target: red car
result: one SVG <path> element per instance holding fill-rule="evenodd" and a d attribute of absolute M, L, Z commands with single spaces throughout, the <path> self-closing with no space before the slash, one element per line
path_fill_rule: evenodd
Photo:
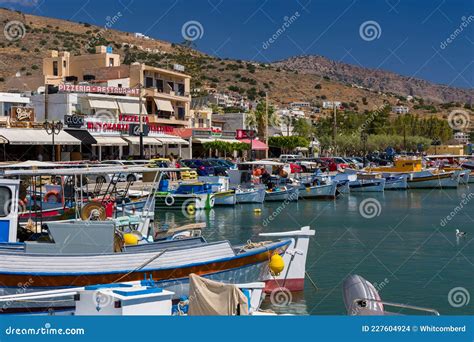
<path fill-rule="evenodd" d="M 329 170 L 330 171 L 336 171 L 340 169 L 344 169 L 349 167 L 349 166 L 343 159 L 336 157 L 323 157 L 325 158 L 320 158 L 322 162 L 323 162 L 327 165 L 325 165 Z"/>
<path fill-rule="evenodd" d="M 291 173 L 299 173 L 303 172 L 303 170 L 301 166 L 297 164 L 293 163 L 289 163 L 291 171 Z"/>

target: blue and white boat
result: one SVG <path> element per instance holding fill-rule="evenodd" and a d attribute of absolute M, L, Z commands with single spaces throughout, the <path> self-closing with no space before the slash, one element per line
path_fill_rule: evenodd
<path fill-rule="evenodd" d="M 266 189 L 265 201 L 298 201 L 299 194 L 299 190 L 297 187 L 291 186 L 276 186 L 272 188 L 267 190 Z"/>
<path fill-rule="evenodd" d="M 383 192 L 385 187 L 385 182 L 386 182 L 384 178 L 364 179 L 360 179 L 358 178 L 357 180 L 349 182 L 350 191 L 353 192 Z"/>
<path fill-rule="evenodd" d="M 263 188 L 237 188 L 235 191 L 237 199 L 237 203 L 263 203 L 265 199 L 266 193 L 265 189 Z"/>
<path fill-rule="evenodd" d="M 408 188 L 407 175 L 398 175 L 396 176 L 391 176 L 385 177 L 385 190 L 405 190 Z"/>

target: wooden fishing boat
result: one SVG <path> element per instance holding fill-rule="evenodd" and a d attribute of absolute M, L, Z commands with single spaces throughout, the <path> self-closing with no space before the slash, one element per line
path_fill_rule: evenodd
<path fill-rule="evenodd" d="M 327 198 L 332 199 L 336 197 L 337 191 L 337 182 L 331 182 L 333 183 L 317 185 L 312 185 L 309 183 L 304 183 L 299 186 L 299 198 L 309 199 L 312 198 Z"/>
<path fill-rule="evenodd" d="M 299 191 L 300 190 L 296 187 L 290 186 L 277 186 L 267 190 L 266 189 L 265 201 L 298 201 Z"/>
<path fill-rule="evenodd" d="M 264 188 L 237 188 L 236 191 L 236 195 L 237 203 L 263 203 L 265 199 L 266 192 Z"/>
<path fill-rule="evenodd" d="M 399 175 L 395 176 L 391 176 L 385 177 L 385 185 L 384 190 L 405 190 L 408 188 L 407 175 Z"/>
<path fill-rule="evenodd" d="M 222 191 L 220 192 L 214 193 L 214 205 L 219 206 L 232 206 L 236 204 L 237 200 L 236 191 L 231 189 L 231 190 Z"/>
<path fill-rule="evenodd" d="M 176 190 L 172 191 L 164 191 L 156 192 L 155 197 L 155 207 L 157 210 L 168 209 L 177 209 L 186 211 L 188 214 L 192 214 L 196 210 L 210 209 L 214 207 L 215 201 L 215 196 L 212 192 L 210 184 L 200 183 L 187 183 L 180 184 Z"/>

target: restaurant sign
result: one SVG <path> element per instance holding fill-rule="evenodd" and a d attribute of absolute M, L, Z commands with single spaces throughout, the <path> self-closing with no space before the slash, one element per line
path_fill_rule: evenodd
<path fill-rule="evenodd" d="M 236 132 L 236 138 L 239 139 L 255 139 L 256 135 L 256 131 L 255 130 L 237 129 Z"/>
<path fill-rule="evenodd" d="M 83 116 L 75 115 L 65 115 L 64 120 L 65 124 L 70 128 L 79 128 L 83 126 L 84 126 L 84 118 Z"/>
<path fill-rule="evenodd" d="M 26 107 L 17 107 L 13 106 L 15 107 L 11 107 L 11 113 L 10 117 L 13 122 L 22 122 L 29 123 L 34 122 L 35 118 L 35 115 L 34 108 Z"/>
<path fill-rule="evenodd" d="M 67 92 L 95 93 L 117 94 L 128 95 L 134 95 L 139 96 L 139 88 L 129 88 L 109 86 L 84 85 L 61 84 L 58 87 L 58 91 Z"/>
<path fill-rule="evenodd" d="M 129 127 L 129 132 L 130 136 L 140 136 L 140 125 L 138 124 L 130 124 Z M 143 127 L 143 136 L 148 136 L 149 132 L 150 131 L 149 126 L 144 124 Z"/>

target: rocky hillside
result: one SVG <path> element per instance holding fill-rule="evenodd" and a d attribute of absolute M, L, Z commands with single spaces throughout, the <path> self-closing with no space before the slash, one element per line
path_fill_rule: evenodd
<path fill-rule="evenodd" d="M 468 90 L 450 87 L 438 84 L 434 84 L 424 80 L 402 76 L 388 71 L 370 69 L 344 63 L 333 61 L 321 56 L 298 56 L 274 63 L 278 67 L 306 74 L 311 74 L 323 77 L 329 77 L 337 81 L 351 84 L 386 93 L 388 92 L 403 95 L 410 95 L 419 97 L 437 102 L 457 102 L 472 103 L 474 90 Z"/>
<path fill-rule="evenodd" d="M 0 30 L 6 34 L 0 34 L 0 91 L 11 90 L 9 81 L 17 74 L 33 77 L 42 73 L 42 58 L 48 55 L 49 49 L 69 51 L 73 54 L 81 54 L 91 52 L 96 45 L 105 45 L 112 46 L 115 52 L 122 56 L 122 63 L 128 64 L 137 61 L 164 68 L 170 68 L 175 62 L 184 65 L 186 73 L 192 75 L 192 87 L 196 95 L 203 95 L 210 90 L 238 92 L 252 100 L 262 98 L 267 91 L 273 104 L 284 105 L 294 101 L 308 101 L 319 107 L 324 100 L 336 100 L 344 102 L 348 109 L 358 112 L 369 110 L 384 103 L 407 105 L 413 112 L 424 115 L 434 115 L 446 117 L 453 108 L 460 108 L 471 101 L 472 91 L 444 87 L 419 80 L 409 80 L 401 76 L 391 73 L 366 69 L 331 61 L 322 57 L 297 57 L 283 62 L 263 64 L 246 61 L 215 58 L 190 47 L 154 39 L 137 38 L 131 33 L 112 30 L 115 21 L 121 20 L 119 14 L 110 17 L 109 23 L 104 23 L 108 28 L 93 25 L 31 15 L 0 8 Z M 413 94 L 419 97 L 413 101 L 407 101 L 406 95 Z M 16 25 L 12 30 L 12 22 Z"/>

